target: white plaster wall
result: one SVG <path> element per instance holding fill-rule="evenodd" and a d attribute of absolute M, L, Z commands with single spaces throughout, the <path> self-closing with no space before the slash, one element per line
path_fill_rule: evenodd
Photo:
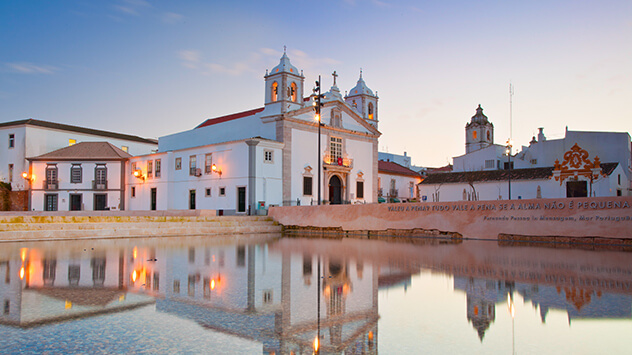
<path fill-rule="evenodd" d="M 35 179 L 32 183 L 31 198 L 31 210 L 40 211 L 44 210 L 44 194 L 58 194 L 58 211 L 67 211 L 70 209 L 69 200 L 69 194 L 82 194 L 83 210 L 93 210 L 94 206 L 93 194 L 107 194 L 107 207 L 114 209 L 119 209 L 121 200 L 121 162 L 117 161 L 64 161 L 60 162 L 50 161 L 32 161 L 32 175 Z M 92 182 L 95 177 L 95 168 L 97 164 L 105 164 L 107 171 L 107 190 L 92 190 Z M 43 190 L 46 179 L 46 169 L 47 163 L 56 163 L 58 174 L 58 190 Z M 70 183 L 70 170 L 73 163 L 77 163 L 81 164 L 82 170 L 82 183 Z"/>
<path fill-rule="evenodd" d="M 297 198 L 301 200 L 301 205 L 308 205 L 313 201 L 317 204 L 318 182 L 318 135 L 317 131 L 311 132 L 295 129 L 292 130 L 291 161 L 291 194 L 290 198 L 295 202 Z M 313 180 L 312 196 L 307 196 L 303 195 L 303 175 L 307 166 L 311 166 L 312 182 Z M 321 129 L 321 149 L 320 156 L 321 162 L 328 147 L 328 135 Z M 321 167 L 321 199 L 323 199 L 325 182 L 323 176 L 323 170 Z"/>
<path fill-rule="evenodd" d="M 412 177 L 393 174 L 383 173 L 379 173 L 378 175 L 380 179 L 383 197 L 387 197 L 389 195 L 391 186 L 391 180 L 394 179 L 395 181 L 395 188 L 398 192 L 398 199 L 409 199 L 416 198 L 416 186 L 421 180 L 420 178 L 416 178 Z M 411 193 L 410 189 L 410 185 L 411 181 L 413 184 L 413 188 Z"/>
<path fill-rule="evenodd" d="M 371 203 L 374 202 L 373 189 L 374 178 L 373 171 L 373 166 L 375 162 L 373 159 L 373 143 L 369 142 L 349 139 L 345 139 L 346 151 L 349 157 L 353 159 L 353 168 L 349 176 L 349 188 L 350 193 L 349 197 L 353 194 L 354 199 L 351 201 Z M 357 178 L 359 172 L 362 172 L 364 184 L 364 199 L 357 199 Z"/>
<path fill-rule="evenodd" d="M 545 180 L 529 180 L 511 181 L 511 195 L 512 199 L 533 199 L 537 198 L 537 187 L 541 186 L 541 198 L 566 198 L 566 186 L 565 182 L 561 184 L 553 179 L 547 179 Z M 438 190 L 440 194 L 438 202 L 459 201 L 463 201 L 463 190 L 471 194 L 472 189 L 468 183 L 451 183 L 451 184 L 433 185 L 419 184 L 420 197 L 427 196 L 426 202 L 433 202 L 433 193 Z M 478 196 L 479 200 L 504 200 L 508 199 L 508 195 L 509 185 L 508 181 L 496 181 L 492 182 L 479 182 L 474 185 Z M 617 174 L 624 171 L 617 168 L 609 177 L 601 178 L 594 182 L 592 186 L 593 196 L 598 197 L 616 196 L 616 192 L 617 188 L 622 188 L 617 183 Z M 588 182 L 588 191 L 590 194 L 590 182 Z M 581 177 L 580 177 L 580 180 L 588 181 Z"/>
<path fill-rule="evenodd" d="M 237 210 L 237 187 L 246 186 L 246 198 L 248 194 L 248 145 L 243 141 L 236 141 L 223 144 L 210 145 L 132 158 L 128 164 L 130 171 L 127 178 L 128 184 L 127 192 L 129 209 L 149 210 L 150 206 L 150 188 L 157 188 L 157 210 L 174 209 L 189 209 L 189 198 L 190 190 L 196 190 L 196 209 Z M 261 146 L 257 146 L 257 199 L 263 198 L 264 192 L 267 199 L 265 204 L 280 204 L 282 183 L 281 178 L 281 144 L 272 142 Z M 131 175 L 131 162 L 136 162 L 146 176 L 147 161 L 159 158 L 162 162 L 161 166 L 162 174 L 161 178 L 148 178 L 144 181 L 137 179 Z M 212 154 L 212 161 L 222 172 L 221 176 L 217 173 L 205 173 L 205 157 L 208 153 Z M 198 177 L 189 175 L 189 160 L 192 155 L 196 155 L 196 167 L 201 169 L 202 175 Z M 264 157 L 263 153 L 264 149 L 272 149 L 274 153 L 274 164 L 263 163 Z M 181 170 L 175 170 L 175 161 L 178 157 L 182 159 L 182 166 Z M 136 198 L 131 198 L 131 186 L 136 187 Z M 225 195 L 220 197 L 219 192 L 221 187 L 225 187 Z M 211 188 L 211 196 L 205 196 L 206 188 Z"/>
<path fill-rule="evenodd" d="M 21 175 L 23 172 L 28 171 L 28 161 L 25 160 L 25 133 L 26 131 L 24 126 L 17 126 L 15 127 L 6 127 L 0 128 L 0 181 L 6 182 L 10 181 L 8 168 L 9 164 L 13 164 L 12 189 L 21 190 L 25 188 L 25 182 Z M 14 148 L 9 148 L 9 134 L 14 134 Z"/>
<path fill-rule="evenodd" d="M 259 201 L 265 201 L 266 209 L 270 204 L 277 205 L 282 205 L 282 190 L 283 186 L 282 173 L 282 150 L 283 144 L 279 143 L 262 141 L 256 147 L 256 179 L 255 204 Z M 271 150 L 273 154 L 273 163 L 264 162 L 264 151 Z"/>

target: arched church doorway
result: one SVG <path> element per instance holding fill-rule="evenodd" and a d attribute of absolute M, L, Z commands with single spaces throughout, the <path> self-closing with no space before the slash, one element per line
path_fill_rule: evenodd
<path fill-rule="evenodd" d="M 330 178 L 329 183 L 329 198 L 330 204 L 341 204 L 342 202 L 342 183 L 340 179 L 337 175 L 334 175 Z"/>

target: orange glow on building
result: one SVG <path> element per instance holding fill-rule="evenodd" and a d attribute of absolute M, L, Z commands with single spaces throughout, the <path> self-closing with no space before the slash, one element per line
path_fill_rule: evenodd
<path fill-rule="evenodd" d="M 21 280 L 23 280 L 25 275 L 25 268 L 22 266 L 20 270 L 20 274 L 19 275 Z"/>
<path fill-rule="evenodd" d="M 215 289 L 215 279 L 212 279 L 210 282 L 210 289 L 213 290 Z"/>

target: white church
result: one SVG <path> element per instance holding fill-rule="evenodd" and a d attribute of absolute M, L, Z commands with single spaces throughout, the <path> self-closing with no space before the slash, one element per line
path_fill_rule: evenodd
<path fill-rule="evenodd" d="M 494 126 L 483 113 L 483 108 L 479 105 L 475 114 L 465 126 L 465 154 L 453 158 L 453 172 L 430 174 L 418 185 L 420 200 L 429 202 L 549 198 L 623 196 L 632 195 L 631 186 L 632 172 L 630 135 L 625 132 L 587 132 L 566 130 L 564 138 L 548 140 L 544 134 L 544 128 L 539 128 L 538 139 L 534 136 L 528 146 L 522 146 L 520 151 L 514 153 L 510 142 L 503 144 L 494 144 Z"/>
<path fill-rule="evenodd" d="M 293 65 L 285 52 L 279 64 L 264 75 L 264 107 L 206 120 L 193 129 L 159 138 L 158 153 L 136 156 L 129 159 L 126 177 L 127 208 L 133 210 L 197 209 L 214 209 L 223 214 L 257 213 L 271 205 L 308 205 L 317 203 L 319 190 L 321 202 L 330 204 L 353 203 L 371 203 L 377 201 L 378 153 L 378 97 L 366 85 L 361 74 L 356 86 L 343 98 L 336 83 L 337 74 L 333 72 L 333 85 L 322 99 L 320 125 L 316 119 L 313 97 L 311 87 L 306 88 L 303 73 Z"/>

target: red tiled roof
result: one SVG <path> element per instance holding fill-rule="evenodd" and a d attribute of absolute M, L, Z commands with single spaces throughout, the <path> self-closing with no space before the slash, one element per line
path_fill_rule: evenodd
<path fill-rule="evenodd" d="M 233 114 L 214 118 L 208 119 L 201 124 L 194 128 L 199 128 L 204 127 L 237 119 L 254 115 L 264 110 L 264 106 L 260 108 L 254 109 Z"/>
<path fill-rule="evenodd" d="M 442 167 L 434 168 L 427 168 L 427 170 L 428 174 L 435 173 L 441 173 L 448 172 L 452 172 L 453 168 L 454 167 L 450 164 L 447 165 Z"/>
<path fill-rule="evenodd" d="M 70 146 L 66 147 L 32 158 L 27 158 L 30 160 L 124 160 L 133 156 L 108 142 L 81 142 Z"/>
<path fill-rule="evenodd" d="M 430 174 L 419 184 L 463 183 L 467 182 L 501 181 L 508 180 L 510 173 L 512 180 L 539 180 L 550 179 L 554 168 L 552 167 L 541 167 L 537 168 L 532 168 L 505 170 L 496 170 L 480 171 L 458 172 Z M 619 163 L 601 163 L 602 172 L 607 175 L 613 174 L 612 173 Z"/>
<path fill-rule="evenodd" d="M 384 173 L 400 175 L 420 177 L 420 174 L 410 169 L 393 162 L 380 160 L 378 163 L 378 173 Z"/>

